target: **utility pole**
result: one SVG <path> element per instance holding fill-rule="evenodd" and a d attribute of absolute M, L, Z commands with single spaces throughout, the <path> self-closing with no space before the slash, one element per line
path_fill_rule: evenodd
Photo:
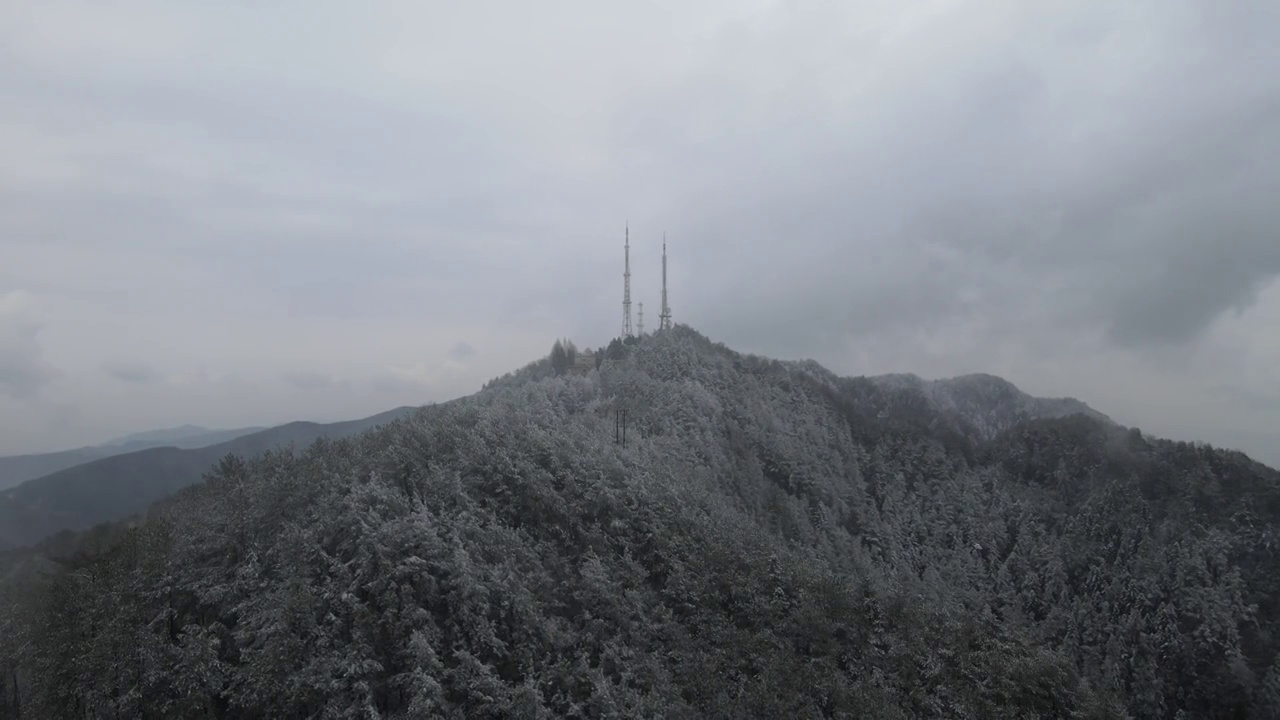
<path fill-rule="evenodd" d="M 615 443 L 621 444 L 624 447 L 626 447 L 626 411 L 615 406 Z"/>

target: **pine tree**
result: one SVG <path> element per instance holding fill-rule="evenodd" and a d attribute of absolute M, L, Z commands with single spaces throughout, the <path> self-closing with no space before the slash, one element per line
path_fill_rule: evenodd
<path fill-rule="evenodd" d="M 560 340 L 556 340 L 551 350 L 550 359 L 552 369 L 554 374 L 558 376 L 564 374 L 569 366 L 568 354 L 563 344 Z"/>

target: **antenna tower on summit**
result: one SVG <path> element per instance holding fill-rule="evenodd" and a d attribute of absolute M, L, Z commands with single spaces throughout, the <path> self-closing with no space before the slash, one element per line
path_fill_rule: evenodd
<path fill-rule="evenodd" d="M 660 319 L 659 330 L 668 330 L 671 326 L 671 317 L 670 308 L 668 304 L 667 281 L 667 264 L 665 230 L 663 236 L 662 277 L 662 289 Z"/>
<path fill-rule="evenodd" d="M 631 313 L 630 269 L 629 268 L 629 222 L 625 229 L 625 241 L 624 250 L 625 254 L 624 277 L 623 318 L 622 337 L 625 339 L 633 336 Z"/>
<path fill-rule="evenodd" d="M 640 302 L 638 305 L 638 316 L 637 333 L 640 337 L 644 335 L 644 303 Z"/>

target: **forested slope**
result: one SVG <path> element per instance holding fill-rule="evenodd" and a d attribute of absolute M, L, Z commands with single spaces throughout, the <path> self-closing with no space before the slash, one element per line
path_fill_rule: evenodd
<path fill-rule="evenodd" d="M 265 428 L 243 428 L 231 430 L 207 430 L 180 435 L 166 435 L 162 432 L 137 434 L 113 443 L 49 453 L 21 455 L 0 457 L 0 491 L 15 486 L 24 482 L 99 459 L 159 447 L 175 447 L 185 449 L 201 448 L 226 442 L 245 435 L 263 430 Z"/>
<path fill-rule="evenodd" d="M 143 511 L 152 503 L 198 481 L 211 466 L 227 454 L 250 456 L 281 446 L 295 445 L 304 447 L 319 438 L 334 438 L 354 434 L 408 415 L 412 408 L 400 408 L 363 419 L 334 423 L 295 422 L 237 436 L 213 445 L 188 448 L 166 446 L 102 457 L 25 482 L 0 494 L 0 549 L 34 543 L 58 531 L 85 529 L 99 523 L 117 520 Z"/>
<path fill-rule="evenodd" d="M 4 714 L 37 717 L 609 717 L 1272 718 L 1280 710 L 1274 534 L 1280 509 L 1277 474 L 1236 453 L 1148 438 L 1089 415 L 1034 410 L 1005 428 L 982 427 L 967 417 L 1011 417 L 1006 407 L 944 407 L 915 385 L 838 379 L 811 363 L 786 364 L 737 354 L 681 326 L 631 346 L 615 345 L 599 372 L 583 377 L 550 377 L 545 363 L 504 379 L 473 397 L 355 437 L 252 459 L 226 458 L 206 482 L 186 489 L 134 527 L 101 528 L 51 560 L 31 553 L 7 557 L 0 618 Z M 615 443 L 615 410 L 628 412 L 627 446 Z"/>

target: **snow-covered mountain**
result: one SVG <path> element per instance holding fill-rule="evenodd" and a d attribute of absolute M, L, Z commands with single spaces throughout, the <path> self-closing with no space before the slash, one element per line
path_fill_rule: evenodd
<path fill-rule="evenodd" d="M 976 373 L 947 379 L 925 380 L 913 374 L 891 374 L 868 377 L 870 381 L 886 389 L 919 394 L 938 412 L 957 416 L 974 427 L 983 439 L 990 439 L 1016 425 L 1030 420 L 1058 418 L 1076 414 L 1083 414 L 1104 422 L 1113 424 L 1109 417 L 1076 398 L 1040 398 L 1027 394 L 1005 379 L 989 374 Z"/>

